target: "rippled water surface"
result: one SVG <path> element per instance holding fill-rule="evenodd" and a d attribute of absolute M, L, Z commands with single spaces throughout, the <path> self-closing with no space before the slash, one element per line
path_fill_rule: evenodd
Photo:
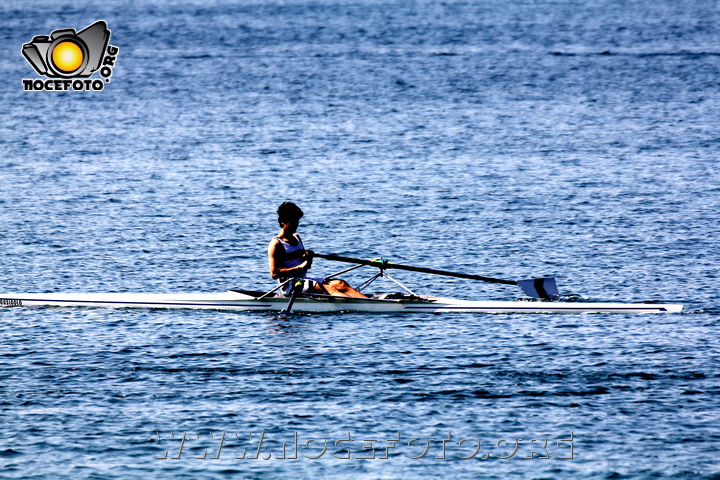
<path fill-rule="evenodd" d="M 720 304 L 717 269 L 720 252 L 719 152 L 720 14 L 716 1 L 346 2 L 155 2 L 151 1 L 55 2 L 41 0 L 1 5 L 0 292 L 218 292 L 228 288 L 270 289 L 265 250 L 277 230 L 274 211 L 283 200 L 295 200 L 305 211 L 300 233 L 313 250 L 511 279 L 553 274 L 562 292 L 595 301 L 683 303 L 686 311 L 677 315 L 603 315 L 337 314 L 278 316 L 266 313 L 21 307 L 0 309 L 0 478 L 78 479 L 175 478 L 719 478 Z M 119 53 L 112 77 L 101 92 L 23 92 L 21 79 L 38 77 L 19 52 L 24 43 L 59 28 L 81 28 L 106 19 Z M 523 293 L 510 287 L 396 272 L 393 276 L 417 291 L 471 299 L 513 300 Z M 317 261 L 312 270 L 319 275 L 335 272 L 339 265 Z M 356 285 L 370 274 L 361 269 L 345 277 Z M 397 286 L 382 282 L 370 288 L 395 292 Z"/>

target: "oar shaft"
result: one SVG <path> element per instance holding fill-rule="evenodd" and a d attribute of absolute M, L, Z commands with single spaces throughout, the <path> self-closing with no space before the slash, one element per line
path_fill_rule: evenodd
<path fill-rule="evenodd" d="M 367 260 L 335 255 L 327 255 L 315 253 L 314 256 L 328 260 L 365 265 L 374 266 L 379 268 L 404 270 L 437 275 L 476 280 L 487 282 L 511 285 L 517 285 L 517 281 L 499 279 L 481 276 L 426 268 L 401 265 L 377 260 Z"/>
<path fill-rule="evenodd" d="M 395 268 L 403 270 L 415 271 L 415 272 L 446 276 L 460 278 L 469 279 L 502 284 L 513 285 L 517 285 L 517 281 L 509 280 L 499 279 L 476 275 L 444 271 L 420 267 L 408 267 L 400 265 L 394 266 L 391 264 L 389 268 Z"/>
<path fill-rule="evenodd" d="M 286 307 L 281 311 L 281 315 L 289 315 L 295 300 L 300 292 L 303 288 L 304 280 L 297 278 L 293 278 L 293 284 L 292 291 L 290 299 Z"/>

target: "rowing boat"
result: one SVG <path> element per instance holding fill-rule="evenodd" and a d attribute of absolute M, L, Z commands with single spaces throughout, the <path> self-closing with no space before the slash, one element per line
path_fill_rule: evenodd
<path fill-rule="evenodd" d="M 207 294 L 199 293 L 177 294 L 105 293 L 92 293 L 0 294 L 0 306 L 102 307 L 125 308 L 197 309 L 209 309 L 243 311 L 279 311 L 284 314 L 289 314 L 291 310 L 298 312 L 337 312 L 344 311 L 397 313 L 418 312 L 438 313 L 445 312 L 480 313 L 551 313 L 574 314 L 599 313 L 681 313 L 683 306 L 678 304 L 642 303 L 605 303 L 562 301 L 553 277 L 548 277 L 520 280 L 508 280 L 395 264 L 381 259 L 367 260 L 331 255 L 314 254 L 317 258 L 357 264 L 325 278 L 329 279 L 363 266 L 377 267 L 379 271 L 356 289 L 360 291 L 379 278 L 389 279 L 408 293 L 371 294 L 364 298 L 326 295 L 314 293 L 300 293 L 302 281 L 291 279 L 267 292 L 230 289 L 222 293 Z M 512 301 L 472 301 L 417 294 L 387 274 L 386 269 L 396 269 L 518 286 L 530 297 Z M 290 297 L 276 292 L 291 281 L 295 284 Z"/>
<path fill-rule="evenodd" d="M 310 295 L 298 295 L 293 304 L 293 310 L 297 312 L 334 312 L 345 311 L 397 313 L 418 312 L 440 313 L 446 312 L 499 313 L 566 313 L 575 314 L 598 313 L 680 313 L 683 305 L 645 303 L 636 304 L 546 301 L 469 301 L 425 295 L 396 294 L 372 295 L 367 299 L 314 294 Z M 288 298 L 279 294 L 240 290 L 229 290 L 223 293 L 205 294 L 199 293 L 187 294 L 94 293 L 86 294 L 57 293 L 39 294 L 0 294 L 0 305 L 8 306 L 99 307 L 133 308 L 192 309 L 210 309 L 244 311 L 282 311 L 287 306 Z"/>

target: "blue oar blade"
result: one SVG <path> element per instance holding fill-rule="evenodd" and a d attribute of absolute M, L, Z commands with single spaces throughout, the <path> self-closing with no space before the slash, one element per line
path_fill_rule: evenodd
<path fill-rule="evenodd" d="M 528 296 L 547 299 L 559 296 L 559 291 L 556 284 L 555 278 L 551 277 L 544 277 L 546 278 L 541 278 L 518 280 L 517 283 Z"/>

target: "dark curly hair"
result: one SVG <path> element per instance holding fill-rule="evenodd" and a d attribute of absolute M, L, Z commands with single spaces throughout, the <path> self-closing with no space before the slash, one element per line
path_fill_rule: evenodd
<path fill-rule="evenodd" d="M 277 209 L 278 218 L 278 222 L 282 227 L 282 224 L 298 220 L 304 216 L 303 212 L 297 205 L 292 202 L 283 202 Z"/>

